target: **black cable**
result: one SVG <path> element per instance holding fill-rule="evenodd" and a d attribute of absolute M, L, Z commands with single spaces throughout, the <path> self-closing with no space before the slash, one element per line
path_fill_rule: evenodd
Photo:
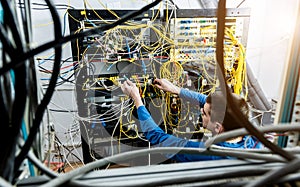
<path fill-rule="evenodd" d="M 41 102 L 37 108 L 35 115 L 35 116 L 32 127 L 30 129 L 30 133 L 21 151 L 15 160 L 15 175 L 22 162 L 25 158 L 27 154 L 30 149 L 33 142 L 39 129 L 40 123 L 42 120 L 44 112 L 46 108 L 50 101 L 55 89 L 56 83 L 60 70 L 60 65 L 62 50 L 62 46 L 60 45 L 55 47 L 55 61 L 53 67 L 53 73 L 50 80 L 49 86 Z M 55 40 L 59 40 L 62 36 L 62 31 L 61 26 L 60 19 L 57 12 L 52 4 L 53 3 L 49 0 L 45 0 L 48 5 L 53 19 L 54 25 L 55 36 Z"/>
<path fill-rule="evenodd" d="M 79 63 L 73 61 L 72 59 L 73 57 L 72 56 L 67 58 L 63 60 L 62 59 L 61 67 L 64 63 L 69 62 L 73 62 L 73 66 L 74 65 Z M 45 58 L 44 60 L 46 60 Z M 51 59 L 50 58 L 50 60 L 51 60 Z"/>
<path fill-rule="evenodd" d="M 73 75 L 75 75 L 74 71 L 69 77 L 65 78 L 64 78 L 61 76 L 58 77 L 63 80 L 57 82 L 56 85 L 57 88 L 59 86 L 62 85 L 67 82 L 70 83 L 75 84 L 74 80 L 75 81 L 75 76 Z M 50 84 L 44 84 L 41 86 L 47 86 Z M 73 76 L 74 78 L 73 80 L 70 80 Z"/>
<path fill-rule="evenodd" d="M 54 4 L 55 8 L 56 7 L 60 6 L 68 8 L 71 7 L 73 10 L 74 8 L 74 7 L 67 4 Z M 37 3 L 31 3 L 34 5 L 45 6 L 49 7 L 48 6 L 47 4 Z"/>
<path fill-rule="evenodd" d="M 49 70 L 40 65 L 37 66 L 41 69 L 45 71 L 41 71 L 41 72 L 49 74 L 52 74 L 52 71 Z M 67 60 L 71 57 L 67 58 L 66 60 L 62 60 L 62 64 L 61 62 L 60 67 L 65 63 L 69 61 Z M 79 65 L 77 63 L 73 63 L 72 66 L 73 70 L 74 69 Z M 72 70 L 67 70 L 64 72 L 59 73 L 61 74 L 66 74 L 70 72 Z M 46 59 L 49 60 L 54 60 L 52 59 Z M 71 61 L 70 61 L 68 62 L 73 62 Z M 45 58 L 44 60 L 46 60 Z"/>
<path fill-rule="evenodd" d="M 59 158 L 61 161 L 61 163 L 65 163 L 62 156 L 63 156 L 60 149 L 60 144 L 62 144 L 58 141 L 55 142 L 57 147 Z M 59 167 L 58 172 L 61 173 L 59 172 L 65 172 L 64 169 L 61 171 Z M 55 140 L 58 140 L 57 136 L 55 134 Z"/>
<path fill-rule="evenodd" d="M 0 79 L 0 111 L 0 119 L 2 123 L 2 124 L 9 124 L 9 113 L 8 100 L 6 96 L 6 91 L 9 86 L 5 83 L 8 82 L 4 79 L 7 79 L 3 77 L 1 78 Z M 3 128 L 4 125 L 1 127 L 0 128 L 2 132 L 6 129 L 3 129 Z"/>
<path fill-rule="evenodd" d="M 52 74 L 52 71 L 49 70 L 39 65 L 38 67 L 43 70 L 41 70 L 39 71 L 47 74 Z M 60 72 L 60 75 L 66 74 L 70 72 L 70 70 L 67 70 L 63 72 Z"/>
<path fill-rule="evenodd" d="M 10 30 L 12 33 L 15 44 L 16 49 L 23 49 L 23 45 L 22 40 L 20 35 L 19 30 L 16 23 L 16 19 L 10 6 L 8 2 L 6 1 L 1 1 L 1 5 L 3 6 L 3 10 L 5 10 L 5 15 L 3 15 L 7 17 L 7 19 L 15 18 L 11 21 L 5 20 L 5 24 L 9 24 L 8 25 L 10 28 Z"/>
<path fill-rule="evenodd" d="M 73 150 L 77 148 L 73 147 L 71 150 L 67 150 L 69 151 L 66 156 L 66 160 L 65 160 L 63 168 L 64 167 L 68 166 L 67 165 L 67 160 L 69 156 L 70 155 L 74 156 L 76 159 L 82 163 L 85 163 L 81 160 L 83 159 L 81 159 L 76 155 L 73 153 Z M 73 160 L 74 162 L 74 157 Z"/>
<path fill-rule="evenodd" d="M 73 77 L 75 75 L 73 74 L 71 75 L 69 75 L 71 76 L 66 79 L 62 79 L 64 80 L 59 81 L 56 83 L 56 87 L 60 86 L 67 82 L 74 84 L 75 84 L 74 80 L 75 82 L 75 78 L 72 80 L 67 80 Z M 43 87 L 47 86 L 48 88 L 49 84 L 42 84 Z"/>
<path fill-rule="evenodd" d="M 177 8 L 175 9 L 179 9 L 178 5 L 173 2 L 175 1 L 171 0 L 168 0 Z"/>
<path fill-rule="evenodd" d="M 13 39 L 16 47 L 12 46 L 12 43 L 9 41 L 8 40 L 10 37 L 6 35 L 5 37 L 5 29 L 1 23 L 1 41 L 5 43 L 3 43 L 4 46 L 3 51 L 7 52 L 10 56 L 11 59 L 14 59 L 16 55 L 23 51 L 23 46 L 18 29 L 16 25 L 15 19 L 14 19 L 11 21 L 9 21 L 5 19 L 4 21 L 4 25 L 8 26 L 13 34 Z M 4 18 L 8 17 L 12 18 L 16 17 L 13 14 L 11 9 L 7 1 L 4 1 L 2 7 L 6 10 L 4 13 Z M 16 77 L 15 76 L 15 80 L 10 80 L 15 82 L 17 81 L 19 85 L 20 80 L 23 80 L 20 78 L 19 80 L 19 77 L 21 77 L 27 72 L 23 72 L 23 69 L 22 70 L 21 68 L 16 71 L 22 71 L 20 74 L 17 74 L 17 72 L 14 73 Z M 26 93 L 27 89 L 25 89 L 23 94 L 21 94 L 26 96 L 27 92 Z M 22 110 L 22 106 L 19 111 L 20 111 L 20 114 Z M 17 97 L 18 93 L 15 97 Z M 21 102 L 21 98 L 19 101 Z M 6 60 L 2 61 L 5 62 Z M 6 57 L 4 56 L 3 56 L 4 58 Z M 14 114 L 13 111 L 12 114 Z M 5 24 L 7 23 L 8 25 Z"/>
<path fill-rule="evenodd" d="M 10 77 L 9 73 L 0 78 L 0 115 L 0 120 L 2 125 L 0 125 L 0 149 L 2 153 L 1 152 L 0 159 L 0 164 L 6 164 L 6 160 L 9 155 L 4 155 L 9 153 L 8 152 L 10 151 L 6 151 L 8 148 L 4 142 L 7 140 L 5 136 L 2 136 L 3 131 L 8 133 L 8 129 L 9 127 L 8 125 L 10 121 L 10 107 L 12 102 L 12 98 L 9 97 L 12 89 L 11 86 Z M 7 59 L 6 57 L 5 48 L 3 48 L 1 52 L 2 52 L 2 63 L 5 64 Z M 5 169 L 0 166 L 0 173 L 3 174 Z M 4 162 L 1 161 L 4 160 Z M 3 176 L 5 175 L 0 175 Z"/>
<path fill-rule="evenodd" d="M 27 1 L 29 0 L 25 0 L 23 4 L 24 4 L 24 9 L 22 9 L 21 14 L 20 13 L 23 23 L 25 39 L 27 44 L 31 42 L 32 30 L 31 25 L 32 27 L 31 16 L 30 10 L 31 12 L 30 2 Z M 19 4 L 20 2 L 20 0 L 19 0 Z"/>
<path fill-rule="evenodd" d="M 28 97 L 28 103 L 31 103 L 26 107 L 28 114 L 29 115 L 24 116 L 24 121 L 27 121 L 28 127 L 28 128 L 33 124 L 35 112 L 36 112 L 39 101 L 39 98 L 37 85 L 36 68 L 34 58 L 29 58 L 28 61 L 29 65 L 28 70 L 28 77 L 30 81 L 30 83 L 28 86 L 28 93 L 29 91 Z M 32 31 L 32 21 L 31 12 L 32 8 L 31 5 L 30 0 L 23 0 L 24 4 L 24 9 L 20 9 L 20 13 L 22 20 L 24 31 L 24 35 L 26 43 L 27 48 L 30 49 L 30 45 L 33 41 L 32 36 L 33 38 Z M 40 146 L 35 146 L 33 150 L 37 153 L 41 153 L 41 151 Z M 37 135 L 36 141 L 39 141 L 41 137 Z M 21 0 L 19 0 L 20 4 Z"/>
<path fill-rule="evenodd" d="M 9 114 L 9 106 L 11 102 L 12 102 L 8 96 L 9 94 L 10 96 L 10 92 L 9 92 L 11 88 L 10 76 L 8 73 L 0 78 L 0 120 L 2 123 L 3 124 L 9 124 L 10 117 Z M 3 43 L 2 52 L 2 63 L 5 64 L 6 62 L 6 54 L 7 50 L 10 51 L 9 48 L 11 48 Z M 11 43 L 7 40 L 8 39 L 7 37 L 4 37 L 4 35 L 2 31 L 2 29 L 4 30 L 3 26 L 4 25 L 0 24 L 1 30 L 1 42 Z M 5 132 L 7 127 L 6 125 L 2 125 L 0 126 L 1 132 Z M 2 39 L 2 34 L 4 39 L 5 40 L 3 40 Z"/>
<path fill-rule="evenodd" d="M 70 77 L 64 78 L 60 76 L 60 77 L 62 80 L 62 81 L 57 83 L 57 86 L 61 85 L 66 82 L 70 83 L 75 84 L 74 80 L 75 81 L 75 73 L 74 72 L 69 76 Z M 69 80 L 73 77 L 74 77 L 74 79 L 73 80 Z"/>
<path fill-rule="evenodd" d="M 49 111 L 56 112 L 70 113 L 71 112 L 79 112 L 76 110 L 61 110 L 53 109 L 49 109 Z"/>
<path fill-rule="evenodd" d="M 69 57 L 61 61 L 62 63 L 62 64 L 66 62 L 75 62 L 73 60 L 69 60 L 73 58 L 72 56 L 70 57 Z M 35 60 L 41 61 L 39 60 L 44 60 L 47 61 L 45 60 L 50 61 L 54 61 L 54 59 L 50 58 L 38 58 Z"/>
<path fill-rule="evenodd" d="M 14 54 L 15 49 L 16 50 L 13 46 L 9 39 L 9 37 L 5 36 L 5 29 L 1 23 L 0 25 L 0 38 L 2 45 L 2 49 L 12 58 Z"/>
<path fill-rule="evenodd" d="M 69 149 L 69 148 L 62 144 L 62 143 L 59 138 L 55 135 L 55 138 L 61 146 L 65 149 L 70 153 L 81 162 L 83 163 L 84 162 L 80 159 L 82 158 L 80 158 L 72 152 L 73 151 Z M 67 156 L 66 157 L 67 159 Z"/>
<path fill-rule="evenodd" d="M 217 38 L 216 55 L 218 68 L 217 69 L 221 90 L 222 90 L 227 99 L 227 105 L 228 109 L 231 109 L 235 115 L 233 117 L 235 121 L 233 122 L 243 125 L 251 135 L 253 135 L 264 145 L 275 153 L 280 155 L 284 158 L 290 161 L 296 158 L 293 154 L 287 152 L 282 149 L 265 138 L 263 134 L 258 131 L 248 120 L 233 102 L 232 95 L 231 97 L 231 92 L 226 84 L 224 64 L 224 55 L 223 51 L 224 47 L 224 31 L 225 27 L 226 5 L 226 0 L 219 0 L 218 6 L 217 21 L 218 21 L 217 28 Z"/>
<path fill-rule="evenodd" d="M 65 79 L 61 77 L 59 77 L 63 80 L 58 82 L 57 81 L 56 87 L 60 86 L 67 82 L 70 83 L 75 84 L 75 78 L 72 80 L 69 79 L 71 78 L 76 74 L 74 73 L 71 75 L 66 79 Z"/>
<path fill-rule="evenodd" d="M 15 77 L 14 84 L 15 93 L 13 102 L 11 108 L 9 109 L 10 113 L 10 122 L 1 126 L 6 129 L 1 132 L 1 137 L 8 137 L 3 141 L 2 141 L 0 149 L 1 149 L 0 160 L 1 160 L 0 167 L 0 175 L 9 181 L 13 181 L 13 175 L 14 161 L 16 148 L 16 144 L 17 138 L 19 134 L 23 118 L 28 91 L 28 76 L 27 69 L 28 65 L 23 61 L 20 62 L 21 66 L 15 67 L 13 68 L 13 72 Z M 14 51 L 11 57 L 12 61 L 16 60 L 17 56 L 24 53 L 23 43 L 20 34 L 16 21 L 17 19 L 10 6 L 11 1 L 0 1 L 4 11 L 4 20 L 3 24 L 10 35 L 5 36 L 8 38 L 12 38 L 13 42 L 15 45 Z M 7 49 L 3 49 L 4 51 Z"/>
<path fill-rule="evenodd" d="M 121 19 L 118 20 L 111 24 L 108 24 L 98 27 L 85 31 L 78 33 L 72 34 L 49 42 L 29 51 L 25 53 L 19 54 L 16 58 L 18 59 L 13 60 L 9 63 L 3 66 L 0 70 L 0 75 L 2 75 L 6 72 L 10 70 L 12 68 L 21 64 L 22 62 L 19 61 L 25 60 L 35 55 L 47 50 L 56 46 L 59 46 L 67 42 L 80 38 L 91 35 L 98 34 L 102 32 L 113 28 L 137 16 L 155 6 L 163 0 L 157 0 L 147 5 L 141 9 L 130 13 L 125 16 Z"/>
<path fill-rule="evenodd" d="M 42 70 L 38 70 L 43 73 L 49 74 L 53 73 L 51 71 L 45 68 L 40 65 L 37 66 Z"/>
<path fill-rule="evenodd" d="M 66 71 L 60 73 L 60 77 L 60 78 L 64 80 L 63 76 L 62 78 L 61 75 L 67 74 L 71 72 L 70 70 L 66 70 Z M 72 74 L 74 74 L 73 71 Z"/>

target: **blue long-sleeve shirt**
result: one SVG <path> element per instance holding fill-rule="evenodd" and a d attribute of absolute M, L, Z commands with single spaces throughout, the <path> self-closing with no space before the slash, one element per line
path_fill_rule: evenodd
<path fill-rule="evenodd" d="M 166 133 L 156 124 L 148 111 L 144 106 L 140 106 L 137 110 L 139 120 L 140 122 L 142 132 L 143 131 L 144 135 L 151 144 L 162 147 L 179 147 L 200 148 L 205 148 L 204 142 L 196 142 L 176 137 L 172 135 Z M 230 157 L 225 157 L 209 155 L 183 154 L 166 155 L 166 156 L 180 162 L 209 160 L 225 159 Z M 256 141 L 253 137 L 249 136 L 245 136 L 240 142 L 234 143 L 223 142 L 216 144 L 219 146 L 231 148 L 257 148 L 262 145 Z M 184 89 L 181 89 L 179 96 L 183 99 L 187 100 L 193 103 L 198 102 L 201 107 L 204 105 L 207 97 L 206 95 Z"/>

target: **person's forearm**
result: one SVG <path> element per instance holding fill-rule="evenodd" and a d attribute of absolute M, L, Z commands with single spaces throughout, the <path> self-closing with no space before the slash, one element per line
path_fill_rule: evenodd
<path fill-rule="evenodd" d="M 181 88 L 177 86 L 174 86 L 172 89 L 172 93 L 179 95 Z"/>
<path fill-rule="evenodd" d="M 132 98 L 134 101 L 134 103 L 137 109 L 140 105 L 141 107 L 143 104 L 142 100 L 139 94 L 133 94 Z"/>
<path fill-rule="evenodd" d="M 136 107 L 137 108 L 143 105 L 143 103 L 141 99 L 141 97 L 137 97 L 139 98 L 134 98 L 134 103 Z"/>
<path fill-rule="evenodd" d="M 202 107 L 203 107 L 206 101 L 207 96 L 203 94 L 193 91 L 186 89 L 181 89 L 179 95 L 179 97 L 185 100 L 185 101 L 189 101 L 191 103 L 195 103 L 193 104 L 199 103 L 201 108 Z"/>

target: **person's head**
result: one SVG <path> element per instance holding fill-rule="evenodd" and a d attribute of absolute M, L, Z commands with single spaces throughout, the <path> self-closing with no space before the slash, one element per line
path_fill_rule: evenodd
<path fill-rule="evenodd" d="M 237 129 L 241 127 L 239 123 L 234 120 L 235 116 L 236 115 L 232 109 L 228 107 L 228 102 L 225 95 L 220 92 L 215 92 L 213 93 L 207 97 L 206 102 L 204 106 L 201 110 L 202 117 L 203 127 L 211 131 L 213 136 L 214 135 L 219 134 L 226 131 Z M 249 112 L 247 103 L 246 102 L 243 98 L 236 94 L 231 94 L 232 96 L 232 100 L 235 106 L 237 106 L 240 111 L 245 115 L 248 116 L 248 112 Z"/>

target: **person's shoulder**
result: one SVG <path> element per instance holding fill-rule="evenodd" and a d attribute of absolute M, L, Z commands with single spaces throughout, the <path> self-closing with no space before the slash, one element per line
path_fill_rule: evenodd
<path fill-rule="evenodd" d="M 256 137 L 249 135 L 245 135 L 243 138 L 245 148 L 251 149 L 251 148 L 255 149 L 253 148 L 262 148 L 262 144 L 261 143 Z"/>

